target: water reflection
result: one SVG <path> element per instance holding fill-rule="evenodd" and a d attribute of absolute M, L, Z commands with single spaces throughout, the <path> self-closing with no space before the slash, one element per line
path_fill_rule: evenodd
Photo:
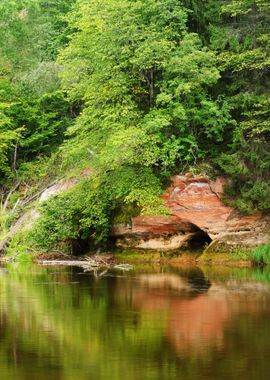
<path fill-rule="evenodd" d="M 97 279 L 74 268 L 61 269 L 31 267 L 24 271 L 9 269 L 0 273 L 0 373 L 2 379 L 56 379 L 60 380 L 111 379 L 176 379 L 268 379 L 269 370 L 270 338 L 269 324 L 270 306 L 269 276 L 265 271 L 245 269 L 233 270 L 228 269 L 156 268 L 130 273 L 126 276 L 119 273 L 111 273 L 106 277 Z"/>
<path fill-rule="evenodd" d="M 117 292 L 118 296 L 127 297 L 128 294 L 132 301 L 132 305 L 141 312 L 152 312 L 166 314 L 166 325 L 164 330 L 167 340 L 177 353 L 182 353 L 191 354 L 196 353 L 205 353 L 205 346 L 214 345 L 217 347 L 221 347 L 223 343 L 223 335 L 224 325 L 231 315 L 227 296 L 218 296 L 213 292 L 205 294 L 210 287 L 210 281 L 204 276 L 202 271 L 196 269 L 180 275 L 175 273 L 150 274 L 138 276 L 137 283 L 130 279 L 124 288 L 120 282 Z"/>

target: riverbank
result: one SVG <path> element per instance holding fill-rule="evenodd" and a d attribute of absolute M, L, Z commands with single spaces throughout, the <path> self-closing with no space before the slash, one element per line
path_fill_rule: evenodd
<path fill-rule="evenodd" d="M 167 253 L 155 251 L 118 250 L 114 252 L 106 254 L 98 255 L 75 256 L 44 254 L 33 256 L 33 261 L 38 264 L 47 265 L 67 265 L 84 266 L 91 260 L 96 261 L 96 265 L 102 267 L 123 264 L 123 263 L 133 265 L 156 265 L 189 266 L 214 266 L 237 267 L 250 267 L 254 266 L 250 257 L 250 253 L 237 251 L 229 254 L 224 254 L 224 253 L 213 255 L 207 253 L 189 252 L 185 252 L 180 254 L 175 252 L 171 253 Z"/>
<path fill-rule="evenodd" d="M 90 252 L 84 255 L 75 256 L 58 251 L 54 251 L 47 253 L 18 253 L 10 255 L 4 255 L 0 257 L 1 263 L 24 262 L 34 262 L 39 264 L 52 265 L 71 265 L 82 266 L 90 262 L 96 267 L 103 267 L 121 264 L 142 265 L 152 264 L 163 265 L 170 265 L 213 266 L 236 267 L 250 267 L 258 265 L 264 265 L 269 264 L 269 244 L 258 247 L 256 250 L 235 249 L 229 252 L 210 252 L 207 250 L 181 250 L 167 251 L 149 250 L 127 249 L 117 249 L 107 252 L 93 253 Z"/>

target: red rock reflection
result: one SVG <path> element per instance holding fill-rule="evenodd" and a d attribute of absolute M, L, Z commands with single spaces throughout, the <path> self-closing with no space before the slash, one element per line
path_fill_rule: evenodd
<path fill-rule="evenodd" d="M 195 298 L 178 301 L 173 301 L 170 306 L 170 317 L 168 321 L 167 331 L 166 333 L 171 343 L 178 352 L 189 350 L 195 351 L 204 350 L 209 345 L 214 345 L 220 348 L 223 346 L 223 337 L 224 325 L 230 316 L 229 303 L 226 297 L 217 297 L 210 293 L 209 295 L 200 295 Z"/>
<path fill-rule="evenodd" d="M 241 292 L 232 292 L 225 284 L 221 285 L 213 284 L 209 291 L 203 294 L 192 293 L 192 289 L 188 280 L 177 275 L 173 274 L 154 274 L 139 277 L 137 282 L 130 281 L 125 288 L 121 287 L 119 291 L 123 296 L 129 294 L 129 299 L 132 299 L 132 303 L 135 308 L 143 312 L 162 312 L 167 314 L 167 319 L 165 331 L 165 335 L 170 343 L 179 354 L 196 353 L 201 355 L 205 353 L 209 347 L 215 347 L 222 350 L 224 343 L 224 333 L 226 325 L 234 316 L 243 311 L 254 312 L 258 310 L 258 299 Z"/>

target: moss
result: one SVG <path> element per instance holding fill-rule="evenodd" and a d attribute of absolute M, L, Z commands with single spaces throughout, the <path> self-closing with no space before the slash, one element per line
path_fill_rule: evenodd
<path fill-rule="evenodd" d="M 198 256 L 198 252 L 194 251 L 195 252 L 183 251 L 179 252 L 179 250 L 171 251 L 134 250 L 127 249 L 117 250 L 113 252 L 113 253 L 117 260 L 133 263 L 161 263 L 165 264 L 184 263 L 196 263 Z"/>
<path fill-rule="evenodd" d="M 198 258 L 198 262 L 200 263 L 217 264 L 244 263 L 249 264 L 251 263 L 251 251 L 247 249 L 234 249 L 227 253 L 221 252 L 205 252 Z"/>

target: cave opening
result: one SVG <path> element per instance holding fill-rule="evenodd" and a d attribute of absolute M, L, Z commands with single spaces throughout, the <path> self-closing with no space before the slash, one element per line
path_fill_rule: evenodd
<path fill-rule="evenodd" d="M 212 241 L 212 240 L 209 235 L 205 232 L 201 230 L 199 230 L 188 240 L 187 245 L 188 250 L 195 251 L 200 250 L 204 250 Z"/>

